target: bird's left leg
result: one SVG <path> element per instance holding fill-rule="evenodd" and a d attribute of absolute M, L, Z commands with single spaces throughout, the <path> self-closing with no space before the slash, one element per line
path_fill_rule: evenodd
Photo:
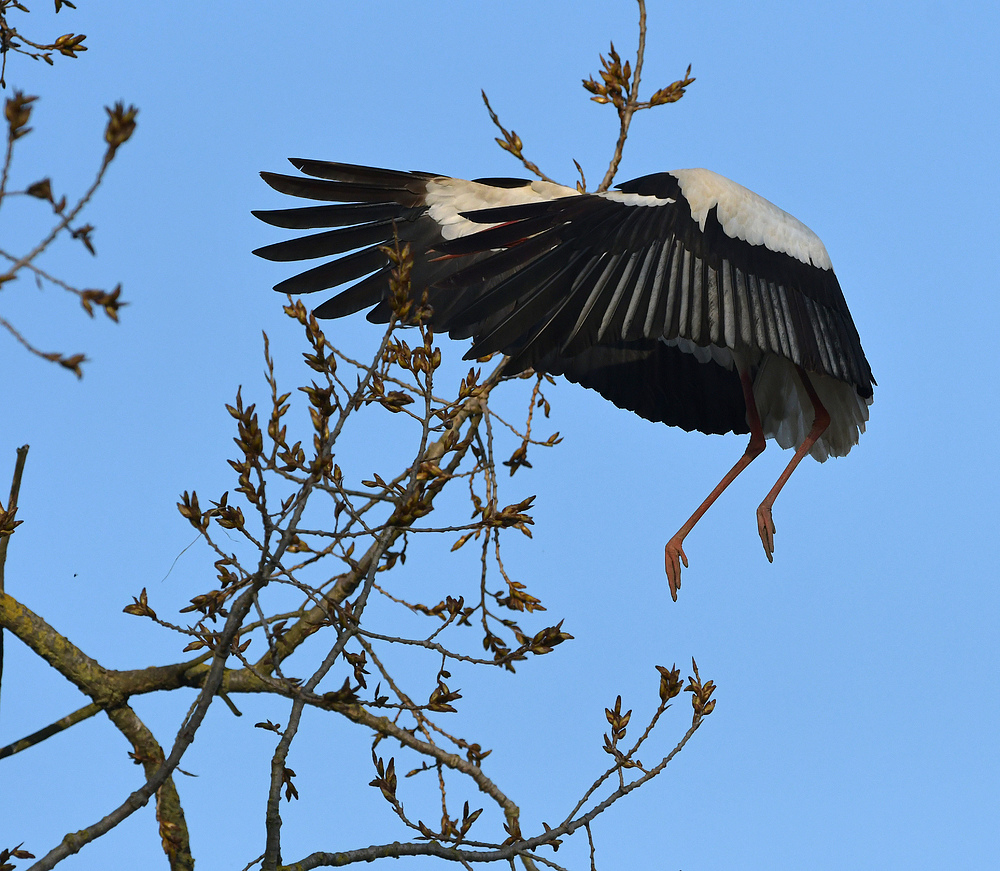
<path fill-rule="evenodd" d="M 750 432 L 750 440 L 744 453 L 734 466 L 724 477 L 688 520 L 668 542 L 665 547 L 665 569 L 672 598 L 677 601 L 677 593 L 680 587 L 681 562 L 687 567 L 688 563 L 683 547 L 683 540 L 718 497 L 735 479 L 765 448 L 766 442 L 763 434 L 761 422 L 753 393 L 753 387 L 749 372 L 746 368 L 741 368 L 739 372 L 746 406 L 746 417 Z"/>
<path fill-rule="evenodd" d="M 820 400 L 814 386 L 805 370 L 800 366 L 796 366 L 799 376 L 812 403 L 814 411 L 814 421 L 811 429 L 778 479 L 757 510 L 758 531 L 769 562 L 773 562 L 774 539 L 775 529 L 772 517 L 772 509 L 774 501 L 796 467 L 830 425 L 831 419 L 829 413 Z"/>

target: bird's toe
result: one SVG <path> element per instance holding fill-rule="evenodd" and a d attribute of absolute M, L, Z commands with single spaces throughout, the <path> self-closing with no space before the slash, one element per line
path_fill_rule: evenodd
<path fill-rule="evenodd" d="M 680 540 L 672 539 L 665 545 L 665 569 L 671 594 L 672 600 L 677 602 L 677 595 L 681 585 L 681 563 L 687 569 L 688 561 Z"/>
<path fill-rule="evenodd" d="M 774 540 L 775 528 L 770 507 L 765 504 L 761 504 L 757 510 L 758 531 L 767 557 L 769 562 L 773 562 Z"/>

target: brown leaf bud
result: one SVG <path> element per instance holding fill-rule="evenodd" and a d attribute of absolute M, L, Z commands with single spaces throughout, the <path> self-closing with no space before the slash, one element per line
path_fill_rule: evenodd
<path fill-rule="evenodd" d="M 135 106 L 130 105 L 126 108 L 123 103 L 119 101 L 112 107 L 104 107 L 109 117 L 105 132 L 105 140 L 108 144 L 111 155 L 131 137 L 135 129 L 138 110 Z"/>

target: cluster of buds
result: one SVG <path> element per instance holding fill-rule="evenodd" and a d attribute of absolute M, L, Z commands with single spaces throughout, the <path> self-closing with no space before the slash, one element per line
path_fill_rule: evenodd
<path fill-rule="evenodd" d="M 104 136 L 109 148 L 109 157 L 114 155 L 117 149 L 129 139 L 135 130 L 138 109 L 131 104 L 126 108 L 123 103 L 119 101 L 112 107 L 104 107 L 109 117 Z"/>
<path fill-rule="evenodd" d="M 600 56 L 602 67 L 600 73 L 603 83 L 598 82 L 592 77 L 583 81 L 584 88 L 592 94 L 591 100 L 601 104 L 612 103 L 621 114 L 631 101 L 634 108 L 646 108 L 676 102 L 684 96 L 686 89 L 696 80 L 691 75 L 691 66 L 689 65 L 683 78 L 657 90 L 646 102 L 632 102 L 634 97 L 633 91 L 635 84 L 632 77 L 632 69 L 629 61 L 622 62 L 612 43 L 608 58 Z"/>
<path fill-rule="evenodd" d="M 5 115 L 8 125 L 10 141 L 14 141 L 27 134 L 32 129 L 27 126 L 30 119 L 32 104 L 38 97 L 26 96 L 18 90 L 14 95 L 5 101 Z"/>

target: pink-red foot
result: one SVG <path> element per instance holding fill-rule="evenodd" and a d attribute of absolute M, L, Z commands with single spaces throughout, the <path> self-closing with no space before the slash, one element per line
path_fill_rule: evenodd
<path fill-rule="evenodd" d="M 774 543 L 775 527 L 773 521 L 770 507 L 762 503 L 757 510 L 758 531 L 767 557 L 769 562 L 773 562 Z"/>
<path fill-rule="evenodd" d="M 677 595 L 681 585 L 681 562 L 686 569 L 688 565 L 688 561 L 682 547 L 682 538 L 673 537 L 665 546 L 665 569 L 671 594 L 673 601 L 677 601 Z"/>

